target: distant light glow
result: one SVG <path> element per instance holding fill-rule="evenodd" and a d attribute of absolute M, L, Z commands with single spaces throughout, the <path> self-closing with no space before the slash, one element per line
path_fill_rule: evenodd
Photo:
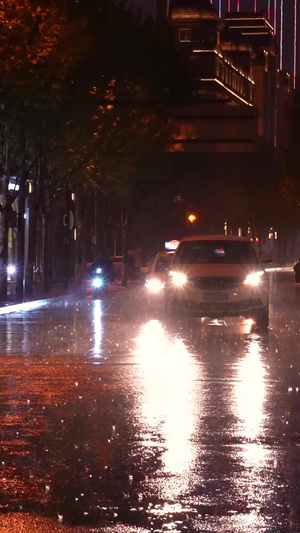
<path fill-rule="evenodd" d="M 8 265 L 7 269 L 7 273 L 10 275 L 12 275 L 16 273 L 16 269 L 15 265 Z"/>

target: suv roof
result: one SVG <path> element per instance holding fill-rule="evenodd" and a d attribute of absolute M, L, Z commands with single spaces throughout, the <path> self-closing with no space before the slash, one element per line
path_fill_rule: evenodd
<path fill-rule="evenodd" d="M 247 242 L 251 242 L 251 239 L 248 237 L 233 236 L 223 235 L 192 235 L 194 236 L 190 236 L 182 238 L 180 242 L 191 241 L 203 241 L 210 240 L 208 241 L 215 240 L 223 240 L 232 241 Z"/>

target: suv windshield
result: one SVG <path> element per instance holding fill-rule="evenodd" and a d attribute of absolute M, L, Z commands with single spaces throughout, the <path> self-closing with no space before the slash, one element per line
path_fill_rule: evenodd
<path fill-rule="evenodd" d="M 238 241 L 218 240 L 205 240 L 201 241 L 185 241 L 180 244 L 173 262 L 179 264 L 193 264 L 210 263 L 225 264 L 223 263 L 239 264 L 243 263 L 248 264 L 254 264 L 258 262 L 255 252 L 250 243 Z"/>

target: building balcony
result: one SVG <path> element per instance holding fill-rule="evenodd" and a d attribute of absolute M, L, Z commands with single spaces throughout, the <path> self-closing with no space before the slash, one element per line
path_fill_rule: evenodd
<path fill-rule="evenodd" d="M 191 77 L 194 96 L 201 97 L 201 99 L 214 100 L 219 100 L 236 105 L 242 105 L 253 106 L 253 90 L 254 82 L 251 75 L 233 63 L 229 55 L 225 55 L 222 50 L 217 47 L 213 49 L 199 49 L 193 50 L 190 60 Z"/>

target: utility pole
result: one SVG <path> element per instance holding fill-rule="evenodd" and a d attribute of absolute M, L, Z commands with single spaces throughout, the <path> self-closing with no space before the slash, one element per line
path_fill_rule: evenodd
<path fill-rule="evenodd" d="M 26 180 L 25 161 L 23 160 L 21 164 L 19 182 L 18 209 L 18 223 L 17 246 L 17 261 L 16 284 L 16 297 L 18 301 L 22 301 L 24 297 L 25 281 L 24 259 L 25 249 L 25 192 Z"/>
<path fill-rule="evenodd" d="M 64 285 L 65 289 L 68 289 L 69 281 L 69 246 L 70 232 L 69 228 L 70 222 L 70 213 L 69 190 L 69 180 L 66 180 L 65 204 L 65 213 L 63 222 L 64 226 L 64 249 L 65 253 L 64 270 Z"/>
<path fill-rule="evenodd" d="M 6 124 L 5 129 L 6 140 L 5 141 L 5 168 L 3 169 L 2 182 L 2 187 L 3 201 L 0 216 L 0 301 L 5 302 L 7 299 L 7 275 L 8 253 L 8 240 L 9 218 L 10 209 L 9 198 L 9 190 L 8 192 L 10 172 L 9 157 L 9 132 Z"/>

